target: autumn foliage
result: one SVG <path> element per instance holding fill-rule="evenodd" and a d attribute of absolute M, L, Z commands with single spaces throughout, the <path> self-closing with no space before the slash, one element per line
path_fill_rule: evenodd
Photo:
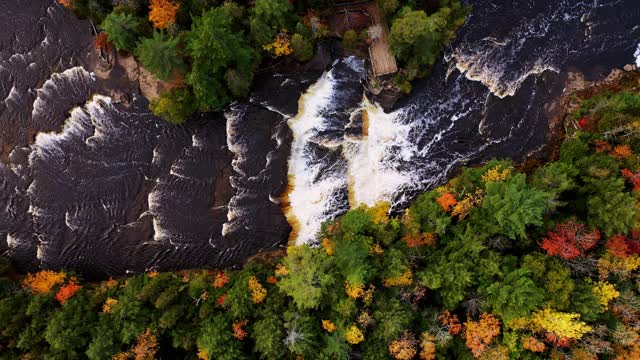
<path fill-rule="evenodd" d="M 58 3 L 67 8 L 71 8 L 70 9 L 73 7 L 71 1 L 72 0 L 57 0 L 58 2 Z"/>
<path fill-rule="evenodd" d="M 405 331 L 400 338 L 394 340 L 389 344 L 388 348 L 389 352 L 395 359 L 400 360 L 410 360 L 414 358 L 417 353 L 417 348 L 418 342 L 413 334 L 407 331 Z"/>
<path fill-rule="evenodd" d="M 541 341 L 532 336 L 530 336 L 523 339 L 523 348 L 533 352 L 539 352 L 537 353 L 543 352 L 547 349 L 546 348 L 545 344 Z"/>
<path fill-rule="evenodd" d="M 217 271 L 214 276 L 214 280 L 213 285 L 216 288 L 221 288 L 225 286 L 229 281 L 230 280 L 228 276 L 222 271 Z"/>
<path fill-rule="evenodd" d="M 428 246 L 435 246 L 436 242 L 436 234 L 431 232 L 427 233 L 419 233 L 416 235 L 410 234 L 406 234 L 404 238 L 405 242 L 408 247 L 418 247 L 427 245 Z"/>
<path fill-rule="evenodd" d="M 489 345 L 501 332 L 501 325 L 499 320 L 492 314 L 483 313 L 478 321 L 467 321 L 464 325 L 464 333 L 463 333 L 467 347 L 470 349 L 476 358 L 482 355 L 487 349 Z"/>
<path fill-rule="evenodd" d="M 289 55 L 293 53 L 293 51 L 291 47 L 290 38 L 286 30 L 284 29 L 279 32 L 273 42 L 264 46 L 265 50 L 272 53 L 274 57 L 278 57 L 285 56 Z"/>
<path fill-rule="evenodd" d="M 581 256 L 584 256 L 586 251 L 591 249 L 598 244 L 600 237 L 600 233 L 597 228 L 589 232 L 585 225 L 571 220 L 564 223 L 556 225 L 553 231 L 548 232 L 547 236 L 540 243 L 541 248 L 545 250 L 550 256 L 558 256 L 566 260 L 574 259 Z"/>
<path fill-rule="evenodd" d="M 621 175 L 633 186 L 633 190 L 636 191 L 640 191 L 640 171 L 632 172 L 631 170 L 627 169 L 622 169 L 621 171 Z"/>
<path fill-rule="evenodd" d="M 263 287 L 255 276 L 252 276 L 249 280 L 248 282 L 248 286 L 251 292 L 251 299 L 253 303 L 259 303 L 263 302 L 267 295 L 267 290 Z"/>
<path fill-rule="evenodd" d="M 449 192 L 445 192 L 436 199 L 437 203 L 442 207 L 443 211 L 448 212 L 450 212 L 455 205 L 457 204 L 457 200 L 453 194 Z"/>
<path fill-rule="evenodd" d="M 450 334 L 455 335 L 459 334 L 462 329 L 462 325 L 459 320 L 457 315 L 449 313 L 449 310 L 446 310 L 439 314 L 438 319 L 447 330 Z"/>
<path fill-rule="evenodd" d="M 28 274 L 23 281 L 23 286 L 28 289 L 34 294 L 45 294 L 50 292 L 54 286 L 64 283 L 66 274 L 62 272 L 57 272 L 49 270 L 44 270 L 34 274 Z"/>
<path fill-rule="evenodd" d="M 109 42 L 108 35 L 104 32 L 100 32 L 95 38 L 94 40 L 95 48 L 100 51 L 103 52 L 109 52 L 112 50 L 113 46 L 110 41 Z"/>
<path fill-rule="evenodd" d="M 180 6 L 179 4 L 173 1 L 169 0 L 151 0 L 149 7 L 149 21 L 152 23 L 154 28 L 161 29 L 166 29 L 170 24 L 175 22 L 177 12 Z"/>
<path fill-rule="evenodd" d="M 631 250 L 628 243 L 626 238 L 621 235 L 616 235 L 609 239 L 606 244 L 606 247 L 610 253 L 614 256 L 618 257 L 625 258 L 631 255 Z"/>
<path fill-rule="evenodd" d="M 247 320 L 241 320 L 234 322 L 232 325 L 233 337 L 238 340 L 244 340 L 247 336 L 248 335 L 245 329 L 245 327 L 247 324 Z"/>
<path fill-rule="evenodd" d="M 73 281 L 72 281 L 67 284 L 61 287 L 56 294 L 55 297 L 59 302 L 60 304 L 64 304 L 67 300 L 74 296 L 77 292 L 79 290 L 83 287 L 79 285 L 78 285 Z"/>

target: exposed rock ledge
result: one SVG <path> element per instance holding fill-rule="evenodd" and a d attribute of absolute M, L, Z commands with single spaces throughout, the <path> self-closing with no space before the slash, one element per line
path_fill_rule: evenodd
<path fill-rule="evenodd" d="M 104 56 L 100 56 L 96 50 L 90 67 L 100 81 L 103 91 L 115 101 L 127 105 L 134 99 L 130 98 L 140 94 L 148 100 L 152 100 L 160 96 L 160 93 L 182 85 L 182 80 L 180 76 L 176 76 L 176 79 L 171 81 L 164 81 L 160 80 L 148 71 L 139 63 L 135 59 L 133 55 L 127 53 L 114 51 L 109 53 Z"/>

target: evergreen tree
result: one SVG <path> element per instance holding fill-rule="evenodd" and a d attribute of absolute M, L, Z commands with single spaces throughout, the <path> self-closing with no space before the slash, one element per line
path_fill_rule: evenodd
<path fill-rule="evenodd" d="M 141 34 L 142 30 L 141 20 L 133 15 L 128 13 L 121 13 L 111 12 L 104 20 L 101 25 L 101 27 L 108 36 L 110 41 L 115 45 L 116 49 L 121 50 L 132 51 L 135 49 L 138 37 Z"/>
<path fill-rule="evenodd" d="M 480 291 L 493 311 L 506 321 L 518 317 L 522 317 L 527 315 L 533 310 L 539 307 L 542 303 L 544 297 L 544 293 L 542 289 L 538 288 L 534 282 L 530 277 L 530 270 L 522 268 L 508 273 L 503 280 L 495 282 Z"/>
<path fill-rule="evenodd" d="M 172 76 L 174 69 L 179 69 L 183 64 L 182 57 L 178 49 L 179 38 L 171 38 L 158 31 L 154 31 L 153 37 L 142 39 L 138 44 L 135 51 L 135 55 L 142 63 L 145 68 L 161 80 L 169 80 Z"/>

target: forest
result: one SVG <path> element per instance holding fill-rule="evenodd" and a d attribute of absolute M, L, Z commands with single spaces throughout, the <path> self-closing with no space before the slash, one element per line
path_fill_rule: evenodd
<path fill-rule="evenodd" d="M 417 197 L 403 213 L 392 213 L 388 203 L 359 207 L 324 225 L 315 243 L 288 247 L 286 255 L 248 262 L 242 269 L 151 272 L 91 284 L 72 271 L 43 270 L 23 276 L 17 275 L 6 258 L 2 259 L 0 286 L 0 359 L 143 359 L 166 358 L 203 359 L 459 359 L 640 359 L 640 206 L 640 94 L 635 83 L 630 89 L 592 94 L 580 101 L 580 108 L 567 118 L 567 132 L 555 160 L 525 171 L 510 160 L 493 160 L 481 166 L 463 168 L 450 181 Z"/>
<path fill-rule="evenodd" d="M 248 95 L 256 73 L 285 62 L 307 62 L 314 56 L 315 45 L 331 37 L 326 17 L 331 14 L 333 0 L 258 0 L 252 1 L 190 0 L 57 0 L 81 17 L 90 19 L 101 31 L 96 36 L 96 47 L 102 51 L 118 50 L 133 53 L 143 67 L 161 80 L 174 81 L 180 84 L 150 102 L 149 108 L 158 116 L 172 123 L 183 123 L 196 111 L 218 111 L 235 99 L 243 98 Z M 424 76 L 439 57 L 444 47 L 455 38 L 455 30 L 463 24 L 469 10 L 457 0 L 420 0 L 414 1 L 376 0 L 385 18 L 389 18 L 391 50 L 398 59 L 402 69 L 395 75 L 394 81 L 403 91 L 410 92 L 412 79 Z M 353 49 L 371 43 L 376 35 L 365 29 L 358 35 L 353 29 L 345 34 L 343 41 L 345 49 Z"/>

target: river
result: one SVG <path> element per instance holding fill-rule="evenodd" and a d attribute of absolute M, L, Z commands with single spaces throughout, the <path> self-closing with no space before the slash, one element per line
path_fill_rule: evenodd
<path fill-rule="evenodd" d="M 132 90 L 128 106 L 111 99 L 109 85 L 91 73 L 91 24 L 77 19 L 53 0 L 7 0 L 0 3 L 0 79 L 0 139 L 3 155 L 0 164 L 0 249 L 6 251 L 22 272 L 45 268 L 77 270 L 94 279 L 158 269 L 232 266 L 263 250 L 276 249 L 286 245 L 293 225 L 292 241 L 313 242 L 320 224 L 359 204 L 387 200 L 398 211 L 420 192 L 441 183 L 461 165 L 478 163 L 494 157 L 546 158 L 551 102 L 562 94 L 567 71 L 581 71 L 590 79 L 600 78 L 613 68 L 634 62 L 640 35 L 640 5 L 634 0 L 604 1 L 522 1 L 473 0 L 474 11 L 429 77 L 414 84 L 414 91 L 387 114 L 366 99 L 360 81 L 364 74 L 363 62 L 355 58 L 337 59 L 323 72 L 261 74 L 250 99 L 233 104 L 223 113 L 205 113 L 186 126 L 171 126 L 150 115 L 142 98 Z"/>

